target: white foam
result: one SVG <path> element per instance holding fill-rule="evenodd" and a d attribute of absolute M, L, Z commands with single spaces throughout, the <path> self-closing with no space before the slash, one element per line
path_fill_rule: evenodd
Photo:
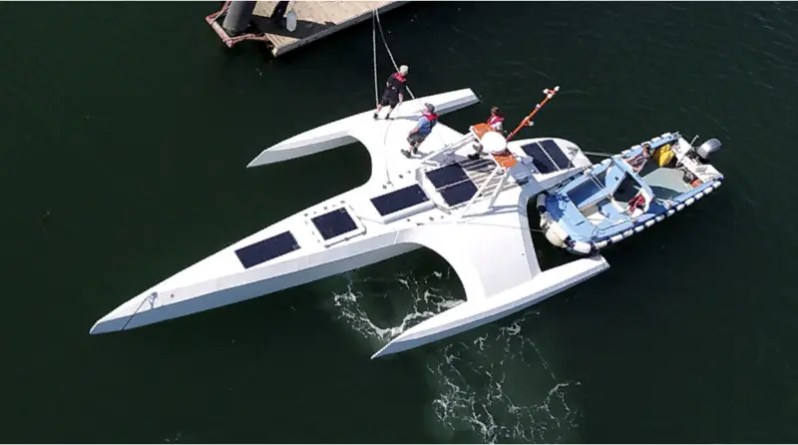
<path fill-rule="evenodd" d="M 435 433 L 450 434 L 468 432 L 474 435 L 473 441 L 486 442 L 557 442 L 572 441 L 577 429 L 578 410 L 568 404 L 567 396 L 580 382 L 561 381 L 534 342 L 524 335 L 523 326 L 541 314 L 530 309 L 508 322 L 497 322 L 463 335 L 439 342 L 440 352 L 431 353 L 427 367 L 434 396 L 431 411 L 435 419 Z M 382 346 L 408 328 L 461 302 L 443 289 L 457 288 L 457 277 L 448 270 L 425 275 L 400 274 L 382 280 L 393 294 L 392 298 L 412 299 L 412 304 L 397 316 L 391 326 L 379 326 L 365 309 L 370 301 L 387 296 L 362 291 L 365 284 L 379 279 L 359 279 L 355 272 L 348 274 L 346 290 L 334 296 L 335 305 L 340 311 L 340 317 L 375 348 Z"/>

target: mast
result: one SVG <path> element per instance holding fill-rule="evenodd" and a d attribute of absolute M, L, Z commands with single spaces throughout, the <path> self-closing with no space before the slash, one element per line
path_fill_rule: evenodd
<path fill-rule="evenodd" d="M 553 98 L 555 94 L 559 91 L 559 86 L 556 86 L 552 89 L 544 89 L 543 92 L 546 96 L 542 102 L 538 103 L 532 112 L 522 120 L 520 124 L 507 136 L 506 140 L 508 141 L 512 138 L 524 127 L 530 125 L 532 119 L 535 115 L 549 100 Z"/>

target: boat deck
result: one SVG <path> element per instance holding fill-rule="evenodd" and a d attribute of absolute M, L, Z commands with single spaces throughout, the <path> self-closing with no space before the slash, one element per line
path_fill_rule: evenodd
<path fill-rule="evenodd" d="M 242 40 L 255 40 L 267 42 L 271 48 L 272 53 L 275 57 L 286 53 L 312 42 L 371 18 L 373 10 L 377 10 L 380 14 L 409 2 L 407 1 L 387 0 L 382 1 L 293 1 L 289 4 L 288 11 L 293 10 L 297 17 L 297 28 L 292 32 L 285 29 L 285 19 L 276 24 L 271 21 L 270 17 L 278 1 L 257 1 L 251 21 L 252 29 L 250 33 L 234 37 L 229 37 L 221 27 L 222 18 L 231 1 L 226 1 L 221 11 L 207 16 L 206 20 L 229 47 Z"/>

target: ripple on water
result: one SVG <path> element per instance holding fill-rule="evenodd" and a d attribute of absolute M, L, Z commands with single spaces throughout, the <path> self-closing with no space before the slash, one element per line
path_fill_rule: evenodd
<path fill-rule="evenodd" d="M 433 350 L 426 363 L 427 379 L 433 392 L 433 399 L 427 411 L 435 433 L 444 440 L 490 442 L 559 442 L 576 440 L 578 412 L 570 399 L 579 382 L 559 379 L 539 348 L 522 330 L 528 319 L 536 317 L 536 312 L 528 311 L 509 322 L 492 323 L 453 341 L 442 340 L 440 349 Z M 334 304 L 340 312 L 339 317 L 375 350 L 406 329 L 461 302 L 444 289 L 451 289 L 457 277 L 450 270 L 417 276 L 409 273 L 399 273 L 384 280 L 390 283 L 388 294 L 393 298 L 413 299 L 411 305 L 392 315 L 393 320 L 380 320 L 369 307 L 373 303 L 389 304 L 385 300 L 386 295 L 368 291 L 367 279 L 358 278 L 356 271 L 347 275 L 346 290 L 334 295 Z"/>

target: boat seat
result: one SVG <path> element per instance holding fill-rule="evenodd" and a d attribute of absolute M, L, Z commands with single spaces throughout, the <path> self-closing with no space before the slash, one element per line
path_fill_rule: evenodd
<path fill-rule="evenodd" d="M 597 204 L 608 196 L 612 196 L 620 185 L 626 175 L 624 171 L 612 165 L 595 177 L 596 180 L 603 185 L 603 188 L 599 187 L 594 181 L 590 180 L 586 181 L 579 189 L 568 193 L 569 197 L 577 206 L 580 211 Z"/>
<path fill-rule="evenodd" d="M 501 153 L 493 154 L 492 155 L 495 161 L 502 167 L 506 169 L 515 166 L 517 163 L 517 158 L 510 152 L 505 153 Z"/>
<path fill-rule="evenodd" d="M 609 221 L 614 224 L 620 221 L 628 219 L 626 215 L 620 210 L 616 206 L 613 202 L 609 200 L 605 200 L 604 202 L 600 203 L 599 208 L 600 213 L 606 217 L 608 222 Z"/>

